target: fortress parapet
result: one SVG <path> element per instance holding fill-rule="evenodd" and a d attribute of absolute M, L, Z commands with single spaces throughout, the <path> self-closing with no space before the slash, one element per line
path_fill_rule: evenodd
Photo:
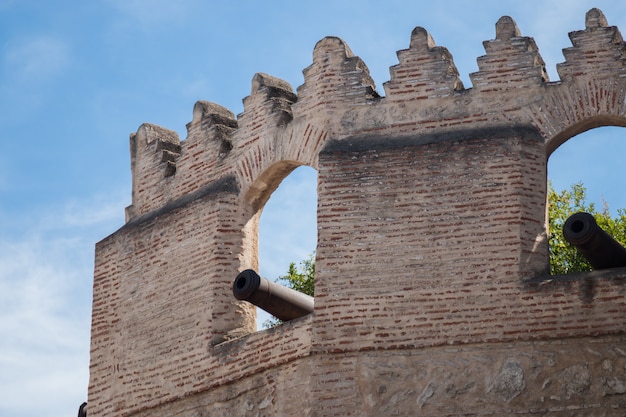
<path fill-rule="evenodd" d="M 89 417 L 175 415 L 376 416 L 399 415 L 622 415 L 626 404 L 626 381 L 624 268 L 550 277 L 546 228 L 547 157 L 562 143 L 580 133 L 598 126 L 626 126 L 626 46 L 617 27 L 610 26 L 600 9 L 587 12 L 585 28 L 571 33 L 572 46 L 564 49 L 565 61 L 556 67 L 561 80 L 550 81 L 535 40 L 522 34 L 512 17 L 502 17 L 495 25 L 495 38 L 487 41 L 469 86 L 462 83 L 451 53 L 421 27 L 414 28 L 380 95 L 365 63 L 338 37 L 323 38 L 316 44 L 302 84 L 294 90 L 287 82 L 263 73 L 254 75 L 240 115 L 207 100 L 195 103 L 184 141 L 172 130 L 145 123 L 131 137 L 132 200 L 125 225 L 96 245 L 92 317 Z M 233 298 L 233 278 L 242 271 L 258 269 L 258 225 L 264 205 L 282 180 L 301 164 L 317 169 L 317 241 L 315 265 L 315 301 L 304 316 L 258 333 L 255 306 Z"/>

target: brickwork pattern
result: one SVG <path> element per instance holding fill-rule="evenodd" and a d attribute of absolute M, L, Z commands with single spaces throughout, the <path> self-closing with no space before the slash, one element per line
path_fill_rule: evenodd
<path fill-rule="evenodd" d="M 626 126 L 626 44 L 598 8 L 587 12 L 585 29 L 570 33 L 573 46 L 564 50 L 565 62 L 558 65 L 559 81 L 550 82 L 534 39 L 522 35 L 510 16 L 496 22 L 495 39 L 484 42 L 486 54 L 478 58 L 478 71 L 470 75 L 472 88 L 464 87 L 450 53 L 420 26 L 411 33 L 408 49 L 398 52 L 398 64 L 391 67 L 384 97 L 377 93 L 365 63 L 338 37 L 325 38 L 314 47 L 312 64 L 303 70 L 304 82 L 295 92 L 288 83 L 266 74 L 255 74 L 242 114 L 236 116 L 218 104 L 197 101 L 185 140 L 168 129 L 144 123 L 131 137 L 132 205 L 126 209 L 126 225 L 96 245 L 89 394 L 89 416 L 274 416 L 489 415 L 622 416 L 626 407 L 625 291 L 626 269 L 549 277 L 546 231 L 546 160 L 567 139 L 590 128 L 607 125 Z M 318 170 L 318 233 L 314 313 L 271 330 L 256 333 L 255 308 L 232 297 L 231 282 L 240 270 L 257 267 L 258 220 L 263 206 L 284 177 L 301 164 Z"/>

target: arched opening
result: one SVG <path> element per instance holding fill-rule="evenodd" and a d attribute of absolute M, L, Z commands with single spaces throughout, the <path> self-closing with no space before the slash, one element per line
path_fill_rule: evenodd
<path fill-rule="evenodd" d="M 307 166 L 300 166 L 289 173 L 272 193 L 261 209 L 258 231 L 258 247 L 259 275 L 270 280 L 274 281 L 287 273 L 290 263 L 294 262 L 298 264 L 314 253 L 317 243 L 317 170 Z M 257 312 L 257 329 L 260 329 L 271 316 L 260 309 Z"/>
<path fill-rule="evenodd" d="M 626 207 L 626 196 L 622 182 L 626 177 L 626 164 L 623 160 L 623 152 L 626 148 L 625 131 L 622 127 L 606 126 L 588 130 L 568 139 L 551 154 L 548 161 L 548 179 L 557 196 L 571 196 L 571 201 L 578 207 L 580 195 L 572 195 L 584 190 L 584 199 L 581 204 L 585 207 L 592 206 L 597 212 L 604 213 L 608 207 L 608 215 L 613 218 L 618 217 L 618 210 Z M 555 233 L 562 233 L 563 219 L 569 217 L 573 212 L 564 214 L 558 211 L 569 205 L 560 200 L 555 204 L 555 194 L 548 197 L 548 210 L 549 230 L 552 234 L 550 241 L 551 273 L 566 273 L 576 271 L 580 266 L 579 261 L 573 261 L 572 265 L 562 264 L 573 256 L 583 256 Z M 620 236 L 612 236 L 619 240 Z M 573 207 L 575 211 L 582 211 Z"/>

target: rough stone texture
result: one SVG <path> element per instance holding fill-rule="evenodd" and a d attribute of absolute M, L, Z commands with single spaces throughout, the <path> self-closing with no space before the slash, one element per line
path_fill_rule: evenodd
<path fill-rule="evenodd" d="M 314 47 L 312 64 L 304 70 L 304 83 L 295 94 L 289 84 L 266 74 L 256 74 L 240 116 L 212 102 L 196 102 L 185 141 L 167 129 L 145 123 L 131 137 L 132 205 L 126 209 L 127 224 L 96 245 L 89 395 L 89 416 L 425 416 L 472 415 L 624 416 L 626 405 L 626 268 L 549 277 L 546 231 L 546 161 L 551 152 L 570 137 L 596 126 L 626 126 L 626 47 L 617 28 L 609 26 L 601 10 L 589 10 L 585 29 L 571 33 L 572 47 L 564 50 L 565 61 L 557 67 L 561 81 L 550 82 L 533 38 L 523 36 L 512 18 L 503 16 L 496 24 L 495 39 L 484 42 L 486 54 L 478 59 L 478 72 L 471 74 L 472 88 L 463 87 L 448 49 L 437 46 L 427 30 L 416 27 L 385 85 L 385 98 L 377 93 L 365 63 L 339 38 L 325 38 Z M 231 282 L 240 270 L 257 267 L 258 220 L 263 206 L 282 179 L 300 164 L 318 169 L 318 233 L 314 313 L 271 330 L 256 332 L 255 309 L 231 296 Z"/>

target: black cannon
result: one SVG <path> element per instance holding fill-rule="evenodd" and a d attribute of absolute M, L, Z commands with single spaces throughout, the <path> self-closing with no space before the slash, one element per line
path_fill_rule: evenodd
<path fill-rule="evenodd" d="M 580 212 L 569 217 L 563 225 L 563 235 L 566 241 L 576 247 L 579 252 L 583 255 L 594 269 L 602 269 L 626 266 L 626 249 L 601 228 L 597 224 L 593 216 L 588 213 Z"/>
<path fill-rule="evenodd" d="M 311 296 L 270 281 L 259 276 L 255 271 L 248 269 L 238 274 L 233 283 L 233 295 L 239 300 L 245 300 L 261 308 L 282 321 L 288 321 L 308 314 L 313 312 L 314 304 L 314 300 Z"/>
<path fill-rule="evenodd" d="M 79 408 L 78 413 L 78 417 L 86 417 L 87 415 L 87 402 L 83 402 Z"/>

